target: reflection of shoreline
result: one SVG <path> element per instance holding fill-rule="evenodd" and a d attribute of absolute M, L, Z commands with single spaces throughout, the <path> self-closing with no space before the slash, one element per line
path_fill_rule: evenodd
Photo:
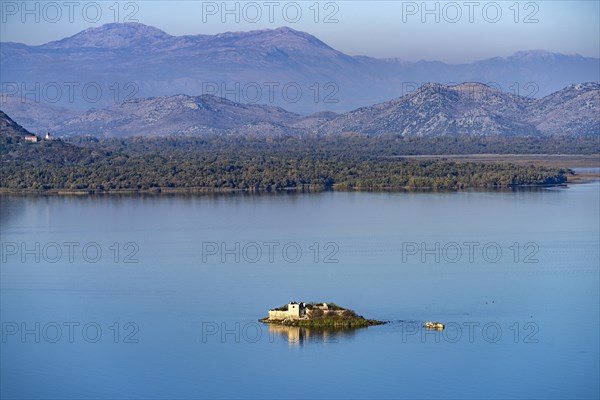
<path fill-rule="evenodd" d="M 278 325 L 276 324 L 269 324 L 269 333 L 271 338 L 278 336 L 287 341 L 290 346 L 302 346 L 307 343 L 336 343 L 341 340 L 354 338 L 356 329 L 311 329 L 303 327 Z"/>

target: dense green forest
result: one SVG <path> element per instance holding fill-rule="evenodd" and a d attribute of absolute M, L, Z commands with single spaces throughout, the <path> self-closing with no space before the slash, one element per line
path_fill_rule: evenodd
<path fill-rule="evenodd" d="M 96 191 L 181 189 L 270 191 L 294 189 L 319 190 L 329 188 L 371 190 L 402 188 L 455 188 L 553 184 L 565 183 L 568 173 L 566 169 L 504 163 L 458 162 L 439 160 L 422 161 L 402 158 L 403 155 L 418 154 L 516 153 L 520 152 L 551 153 L 564 152 L 582 153 L 597 149 L 597 144 L 580 140 L 524 138 L 478 140 L 469 138 L 409 139 L 390 137 L 280 138 L 219 136 L 192 138 L 186 137 L 114 139 L 101 140 L 85 137 L 26 144 L 21 138 L 5 136 L 0 143 L 0 188 L 28 190 L 92 190 Z"/>
<path fill-rule="evenodd" d="M 448 136 L 431 138 L 388 135 L 375 136 L 353 135 L 317 137 L 279 136 L 231 136 L 207 135 L 196 137 L 137 138 L 125 139 L 96 139 L 92 137 L 74 137 L 69 139 L 70 143 L 81 145 L 99 144 L 104 148 L 118 151 L 126 148 L 138 151 L 161 151 L 165 149 L 190 148 L 217 151 L 230 148 L 241 147 L 246 151 L 311 155 L 341 154 L 379 157 L 384 156 L 419 155 L 482 154 L 594 154 L 600 153 L 600 137 L 581 137 L 575 138 L 563 136 L 549 137 L 452 137 Z"/>

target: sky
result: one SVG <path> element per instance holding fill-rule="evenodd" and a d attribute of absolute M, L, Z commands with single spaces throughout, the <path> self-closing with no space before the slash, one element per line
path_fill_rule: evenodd
<path fill-rule="evenodd" d="M 215 34 L 230 31 L 245 31 L 286 26 L 312 34 L 334 48 L 350 55 L 364 55 L 381 58 L 398 58 L 409 61 L 436 60 L 457 64 L 499 56 L 505 57 L 521 50 L 541 50 L 594 57 L 600 57 L 600 1 L 411 1 L 202 1 L 197 0 L 177 1 L 156 0 L 138 1 L 12 1 L 0 0 L 0 40 L 37 45 L 70 36 L 88 28 L 114 22 L 137 22 L 157 27 L 172 35 Z"/>

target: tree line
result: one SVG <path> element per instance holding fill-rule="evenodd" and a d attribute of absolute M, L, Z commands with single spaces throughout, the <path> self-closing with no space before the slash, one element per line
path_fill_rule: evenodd
<path fill-rule="evenodd" d="M 271 191 L 311 189 L 376 190 L 403 188 L 423 188 L 456 189 L 472 187 L 502 187 L 520 185 L 536 185 L 559 184 L 567 181 L 567 169 L 506 163 L 460 162 L 437 160 L 415 160 L 401 157 L 408 154 L 441 154 L 490 153 L 508 150 L 513 154 L 530 141 L 537 142 L 539 146 L 547 148 L 559 146 L 560 142 L 546 142 L 533 138 L 513 141 L 513 148 L 503 139 L 488 141 L 468 138 L 407 139 L 399 137 L 327 137 L 323 138 L 209 136 L 201 137 L 138 138 L 98 140 L 87 136 L 41 143 L 28 143 L 12 138 L 0 140 L 0 188 L 23 190 L 89 190 L 93 191 L 183 189 Z M 577 149 L 586 144 L 572 141 L 572 148 Z"/>

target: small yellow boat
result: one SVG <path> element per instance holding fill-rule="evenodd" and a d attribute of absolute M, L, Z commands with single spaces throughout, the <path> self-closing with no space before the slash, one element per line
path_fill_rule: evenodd
<path fill-rule="evenodd" d="M 427 329 L 438 330 L 443 330 L 445 327 L 445 325 L 439 322 L 425 322 L 423 326 L 423 327 Z"/>

